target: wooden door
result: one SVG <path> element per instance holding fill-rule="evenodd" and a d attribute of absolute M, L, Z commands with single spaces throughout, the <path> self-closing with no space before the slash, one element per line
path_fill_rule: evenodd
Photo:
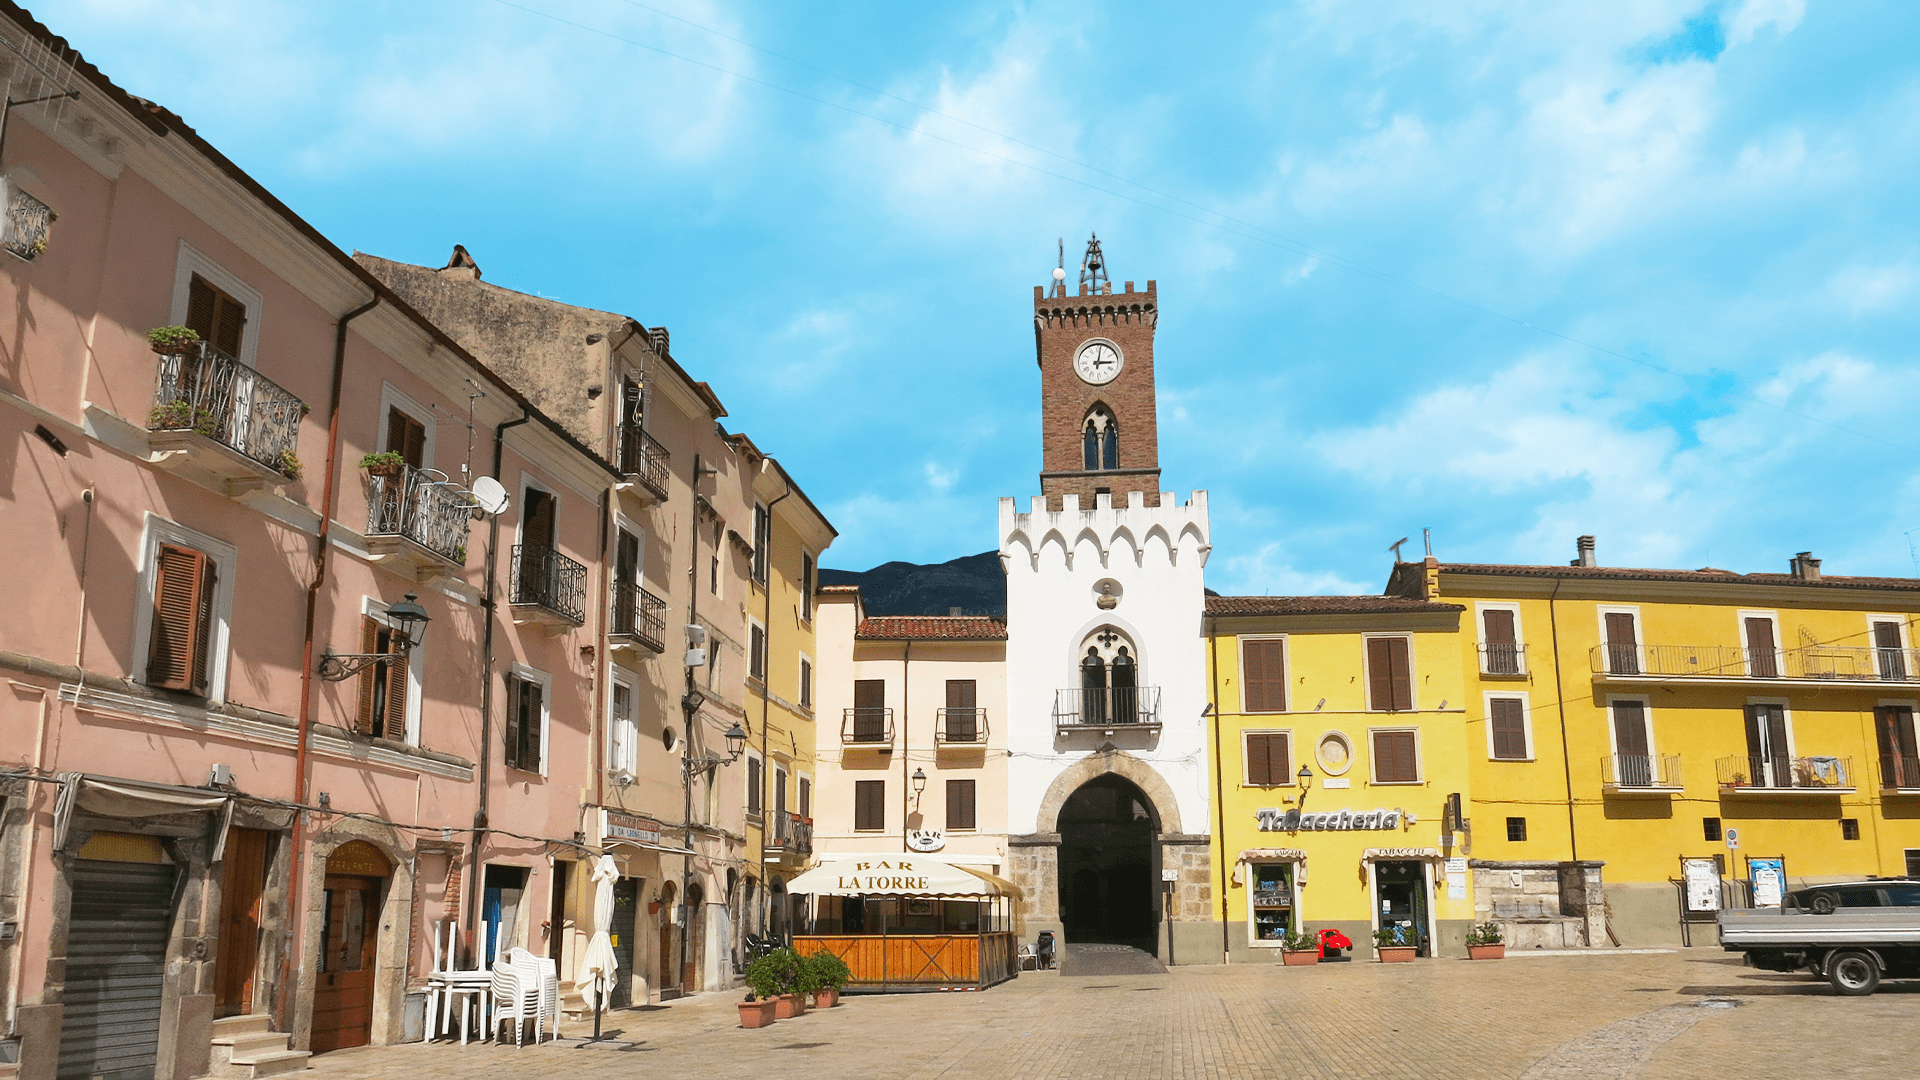
<path fill-rule="evenodd" d="M 313 1012 L 311 1048 L 314 1053 L 367 1044 L 370 1040 L 381 879 L 329 875 L 325 880 L 321 945 Z"/>
<path fill-rule="evenodd" d="M 261 903 L 266 886 L 271 834 L 264 830 L 235 828 L 230 831 L 225 848 L 224 873 L 215 980 L 216 1015 L 222 1017 L 247 1014 L 252 1010 L 259 948 Z"/>

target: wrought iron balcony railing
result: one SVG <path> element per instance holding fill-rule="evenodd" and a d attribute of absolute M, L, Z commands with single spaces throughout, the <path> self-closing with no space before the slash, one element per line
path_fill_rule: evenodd
<path fill-rule="evenodd" d="M 147 423 L 150 431 L 194 431 L 270 469 L 292 476 L 300 468 L 295 454 L 300 421 L 307 411 L 304 402 L 262 375 L 204 341 L 194 353 L 159 356 L 155 402 Z"/>
<path fill-rule="evenodd" d="M 624 423 L 619 426 L 619 468 L 622 473 L 635 478 L 658 498 L 666 499 L 670 455 L 664 446 L 635 423 Z"/>
<path fill-rule="evenodd" d="M 1631 755 L 1615 754 L 1602 758 L 1603 786 L 1609 789 L 1679 790 L 1683 788 L 1681 776 L 1681 759 L 1679 755 Z"/>
<path fill-rule="evenodd" d="M 611 634 L 616 637 L 630 639 L 656 653 L 664 652 L 666 602 L 633 582 L 615 580 L 613 584 L 613 605 Z"/>
<path fill-rule="evenodd" d="M 1716 765 L 1719 784 L 1724 789 L 1779 791 L 1796 790 L 1838 792 L 1854 790 L 1854 782 L 1850 758 L 1832 757 L 1769 757 L 1745 755 L 1719 758 Z"/>
<path fill-rule="evenodd" d="M 465 565 L 474 505 L 469 496 L 437 471 L 407 467 L 395 475 L 369 475 L 367 537 L 402 537 L 457 564 Z"/>
<path fill-rule="evenodd" d="M 808 855 L 812 853 L 812 823 L 791 812 L 776 811 L 768 816 L 767 830 L 763 845 L 767 851 L 778 851 L 790 854 Z"/>
<path fill-rule="evenodd" d="M 542 546 L 521 544 L 512 547 L 511 605 L 540 608 L 576 626 L 584 623 L 586 567 L 556 550 Z"/>
<path fill-rule="evenodd" d="M 1526 645 L 1517 643 L 1480 643 L 1481 673 L 1491 675 L 1522 675 L 1527 673 L 1526 654 Z"/>
<path fill-rule="evenodd" d="M 1057 689 L 1053 713 L 1056 728 L 1060 730 L 1097 727 L 1103 728 L 1145 726 L 1157 726 L 1160 690 L 1157 686 L 1097 689 L 1091 688 Z"/>
<path fill-rule="evenodd" d="M 1643 645 L 1599 645 L 1591 650 L 1591 669 L 1596 673 L 1661 677 L 1739 679 L 1775 679 L 1920 683 L 1920 650 L 1850 646 L 1810 646 L 1786 649 L 1753 649 L 1736 646 Z"/>
<path fill-rule="evenodd" d="M 1920 790 L 1920 759 L 1907 756 L 1882 756 L 1881 761 L 1882 787 L 1889 790 Z"/>
<path fill-rule="evenodd" d="M 935 734 L 936 743 L 950 745 L 980 745 L 986 743 L 988 731 L 986 710 L 978 707 L 965 708 L 943 707 L 937 710 Z"/>
<path fill-rule="evenodd" d="M 891 745 L 894 740 L 894 716 L 892 708 L 872 707 L 846 708 L 843 719 L 842 738 L 845 744 L 868 746 Z"/>
<path fill-rule="evenodd" d="M 32 261 L 45 251 L 54 215 L 48 206 L 13 183 L 8 186 L 5 216 L 4 246 L 10 252 L 27 261 Z"/>

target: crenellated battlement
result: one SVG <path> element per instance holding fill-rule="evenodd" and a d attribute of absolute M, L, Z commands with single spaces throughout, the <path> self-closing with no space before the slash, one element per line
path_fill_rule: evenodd
<path fill-rule="evenodd" d="M 1035 286 L 1035 323 L 1038 330 L 1064 329 L 1093 329 L 1105 327 L 1135 326 L 1152 327 L 1157 325 L 1156 281 L 1149 281 L 1145 292 L 1135 292 L 1132 282 L 1126 282 L 1124 292 L 1115 295 L 1109 286 L 1104 292 L 1090 293 L 1083 287 L 1078 296 L 1068 296 L 1063 286 L 1057 288 L 1052 296 L 1047 296 L 1044 287 Z"/>
<path fill-rule="evenodd" d="M 1098 495 L 1092 508 L 1082 509 L 1078 494 L 1061 495 L 1062 510 L 1048 510 L 1046 496 L 1032 496 L 1028 512 L 1019 512 L 1015 497 L 1002 497 L 999 508 L 1002 564 L 1010 574 L 1021 567 L 1037 572 L 1047 565 L 1059 565 L 1070 571 L 1089 562 L 1103 568 L 1118 565 L 1117 559 L 1136 567 L 1197 565 L 1203 567 L 1210 551 L 1207 492 L 1197 489 L 1186 503 L 1178 503 L 1174 492 L 1160 492 L 1158 506 L 1148 506 L 1146 492 L 1129 492 L 1125 503 L 1115 506 L 1110 495 Z"/>

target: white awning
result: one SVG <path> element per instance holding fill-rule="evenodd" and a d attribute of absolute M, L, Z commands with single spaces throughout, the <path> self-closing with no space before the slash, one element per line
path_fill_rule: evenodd
<path fill-rule="evenodd" d="M 1390 861 L 1424 861 L 1437 862 L 1444 861 L 1445 857 L 1440 850 L 1432 848 L 1369 848 L 1362 851 L 1361 862 Z"/>
<path fill-rule="evenodd" d="M 858 858 L 833 861 L 807 871 L 785 884 L 789 893 L 844 896 L 853 895 L 966 898 L 973 899 L 1019 895 L 1019 888 L 1011 882 L 986 872 L 919 856 L 903 855 L 879 859 Z"/>

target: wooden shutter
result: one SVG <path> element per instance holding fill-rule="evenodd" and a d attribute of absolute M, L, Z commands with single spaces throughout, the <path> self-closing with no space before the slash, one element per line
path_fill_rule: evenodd
<path fill-rule="evenodd" d="M 408 677 L 410 654 L 393 647 L 394 632 L 387 635 L 389 659 L 382 662 L 386 668 L 384 714 L 380 729 L 373 734 L 392 739 L 405 739 L 408 690 Z"/>
<path fill-rule="evenodd" d="M 554 547 L 555 519 L 555 500 L 553 495 L 537 488 L 526 489 L 525 503 L 525 516 L 522 524 L 521 539 L 523 545 L 549 550 Z"/>
<path fill-rule="evenodd" d="M 885 796 L 885 782 L 880 780 L 860 780 L 855 782 L 855 829 L 860 830 L 879 830 L 884 828 L 885 816 L 884 800 Z"/>
<path fill-rule="evenodd" d="M 1883 706 L 1875 708 L 1875 730 L 1883 776 L 1883 787 L 1891 789 L 1909 789 L 1920 787 L 1920 747 L 1917 743 L 1913 710 L 1902 706 Z"/>
<path fill-rule="evenodd" d="M 1418 780 L 1418 765 L 1415 733 L 1408 731 L 1384 731 L 1372 733 L 1375 782 L 1414 782 Z"/>
<path fill-rule="evenodd" d="M 522 768 L 521 749 L 523 724 L 521 688 L 524 684 L 522 679 L 509 674 L 505 679 L 505 726 L 503 742 L 504 762 L 508 767 Z"/>
<path fill-rule="evenodd" d="M 798 783 L 798 813 L 802 818 L 811 818 L 811 780 L 803 776 Z"/>
<path fill-rule="evenodd" d="M 1404 711 L 1412 708 L 1412 697 L 1407 638 L 1368 638 L 1368 668 L 1370 692 L 1370 708 L 1376 711 Z"/>
<path fill-rule="evenodd" d="M 776 769 L 774 773 L 773 794 L 773 807 L 777 814 L 784 816 L 787 811 L 787 773 L 782 769 Z"/>
<path fill-rule="evenodd" d="M 763 769 L 761 761 L 757 758 L 749 757 L 747 763 L 746 793 L 747 797 L 747 813 L 758 816 L 762 807 Z"/>
<path fill-rule="evenodd" d="M 190 279 L 187 315 L 185 325 L 199 333 L 202 338 L 229 355 L 238 357 L 246 318 L 245 305 L 217 288 L 196 273 Z"/>
<path fill-rule="evenodd" d="M 1787 754 L 1788 743 L 1784 708 L 1777 705 L 1748 705 L 1746 712 L 1746 731 L 1752 784 L 1768 785 L 1768 767 L 1771 766 L 1771 786 L 1790 787 L 1792 778 L 1792 763 Z"/>
<path fill-rule="evenodd" d="M 389 410 L 386 447 L 388 451 L 401 454 L 407 464 L 416 469 L 425 467 L 424 448 L 426 430 L 424 425 L 399 409 L 391 406 Z"/>
<path fill-rule="evenodd" d="M 1489 721 L 1491 728 L 1494 758 L 1505 760 L 1524 760 L 1528 755 L 1523 702 L 1516 698 L 1495 698 L 1490 701 Z"/>
<path fill-rule="evenodd" d="M 1604 617 L 1609 672 L 1616 674 L 1638 674 L 1640 670 L 1637 646 L 1635 615 L 1627 612 L 1609 612 Z"/>
<path fill-rule="evenodd" d="M 1503 609 L 1487 609 L 1482 612 L 1482 641 L 1485 655 L 1484 670 L 1493 674 L 1519 674 L 1515 617 L 1514 611 Z"/>
<path fill-rule="evenodd" d="M 947 829 L 952 830 L 970 830 L 976 827 L 975 781 L 967 779 L 947 780 Z"/>
<path fill-rule="evenodd" d="M 209 621 L 211 597 L 205 595 L 210 561 L 205 554 L 192 549 L 163 544 L 156 551 L 154 610 L 150 639 L 148 684 L 165 689 L 204 690 L 206 665 L 204 657 L 208 635 L 202 632 L 203 620 Z"/>
<path fill-rule="evenodd" d="M 1612 704 L 1616 753 L 1621 756 L 1644 757 L 1650 753 L 1644 703 L 1637 701 L 1619 701 Z"/>
<path fill-rule="evenodd" d="M 1483 641 L 1489 645 L 1503 645 L 1510 646 L 1516 643 L 1514 612 L 1504 609 L 1488 609 L 1482 612 L 1483 622 Z"/>
<path fill-rule="evenodd" d="M 977 684 L 975 680 L 946 680 L 946 738 L 952 742 L 972 742 L 977 739 L 978 727 L 977 698 Z"/>
<path fill-rule="evenodd" d="M 1758 678 L 1778 678 L 1778 666 L 1776 660 L 1774 627 L 1771 619 L 1763 618 L 1747 618 L 1745 622 L 1748 650 L 1748 675 Z"/>
<path fill-rule="evenodd" d="M 884 736 L 885 724 L 884 720 L 885 680 L 856 680 L 854 698 L 854 736 L 856 741 L 880 741 Z"/>
<path fill-rule="evenodd" d="M 192 691 L 198 694 L 207 695 L 213 642 L 214 602 L 217 580 L 217 565 L 212 559 L 202 555 L 201 570 L 192 643 L 193 654 L 192 669 Z"/>
<path fill-rule="evenodd" d="M 522 713 L 521 728 L 522 749 L 520 755 L 521 767 L 528 771 L 539 772 L 543 766 L 542 722 L 544 688 L 540 683 L 530 680 L 521 680 Z"/>
<path fill-rule="evenodd" d="M 750 675 L 764 683 L 767 677 L 767 637 L 765 628 L 756 625 L 750 625 Z"/>
<path fill-rule="evenodd" d="M 216 319 L 217 291 L 204 279 L 196 274 L 190 280 L 187 312 L 184 325 L 198 333 L 202 339 L 212 341 Z"/>
<path fill-rule="evenodd" d="M 1873 630 L 1876 647 L 1884 649 L 1897 649 L 1901 647 L 1900 623 L 1888 621 L 1873 622 Z"/>
<path fill-rule="evenodd" d="M 1291 782 L 1291 775 L 1289 737 L 1286 733 L 1270 732 L 1255 732 L 1244 735 L 1248 784 L 1254 786 L 1284 785 Z"/>
<path fill-rule="evenodd" d="M 1286 678 L 1283 640 L 1249 640 L 1242 643 L 1243 666 L 1243 689 L 1246 711 L 1255 713 L 1282 712 L 1286 710 Z"/>
<path fill-rule="evenodd" d="M 379 684 L 379 664 L 373 664 L 361 670 L 359 704 L 355 728 L 359 734 L 368 735 L 373 733 L 378 712 L 383 706 Z M 360 653 L 371 654 L 380 652 L 379 643 L 381 624 L 371 616 L 363 616 L 363 622 Z"/>

